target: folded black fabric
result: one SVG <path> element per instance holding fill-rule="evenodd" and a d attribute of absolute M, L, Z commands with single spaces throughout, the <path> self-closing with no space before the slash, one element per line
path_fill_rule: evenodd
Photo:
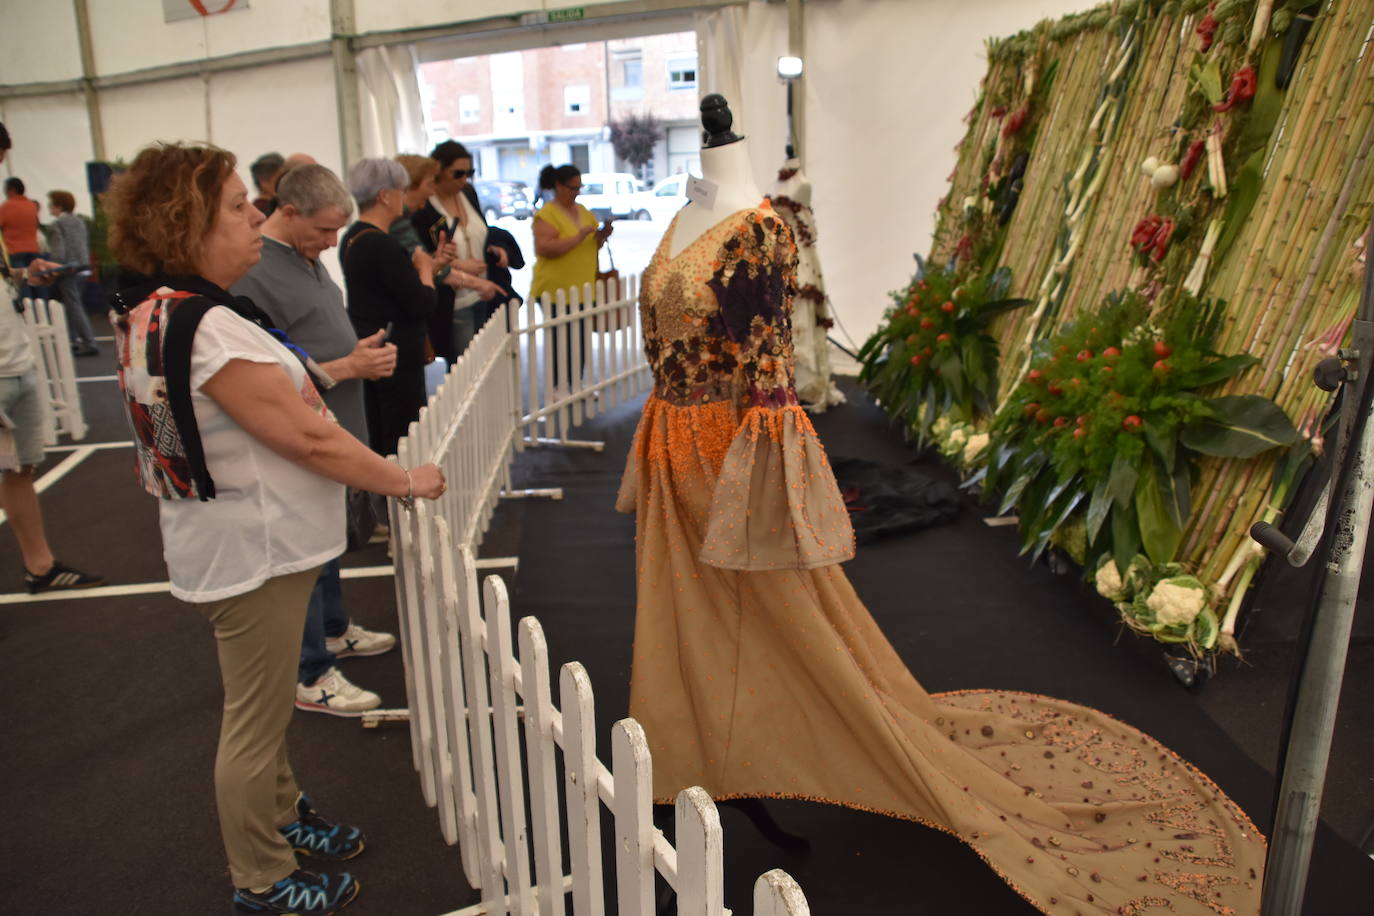
<path fill-rule="evenodd" d="M 908 468 L 893 468 L 856 458 L 836 457 L 831 459 L 831 465 L 851 518 L 858 544 L 869 543 L 884 536 L 909 532 L 951 522 L 960 510 L 960 499 L 956 488 L 947 482 L 938 481 Z"/>

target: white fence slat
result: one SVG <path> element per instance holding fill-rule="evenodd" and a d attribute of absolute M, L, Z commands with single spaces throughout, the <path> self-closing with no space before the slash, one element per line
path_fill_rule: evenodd
<path fill-rule="evenodd" d="M 675 807 L 675 829 L 677 849 L 677 878 L 678 916 L 724 916 L 723 878 L 723 838 L 718 811 L 709 795 L 699 787 L 688 787 L 678 794 Z"/>
<path fill-rule="evenodd" d="M 401 645 L 408 709 L 418 709 L 412 655 L 412 641 L 409 637 L 410 619 L 415 612 L 415 605 L 411 597 L 411 569 L 415 560 L 414 550 L 406 550 L 406 540 L 403 533 L 406 526 L 406 512 L 394 498 L 387 499 L 391 551 L 393 555 L 394 580 L 397 603 Z M 419 722 L 413 717 L 408 717 L 413 766 L 419 772 L 422 767 L 420 751 Z M 403 439 L 398 444 L 398 459 L 404 467 L 409 450 L 409 444 Z"/>
<path fill-rule="evenodd" d="M 486 577 L 483 590 L 486 615 L 496 758 L 506 871 L 512 912 L 520 916 L 533 913 L 530 880 L 524 785 L 518 723 L 516 683 L 519 674 L 513 652 L 509 602 L 504 582 L 496 575 Z"/>
<path fill-rule="evenodd" d="M 428 730 L 432 738 L 436 783 L 437 803 L 441 832 L 446 842 L 452 845 L 459 840 L 457 802 L 454 796 L 455 764 L 446 724 L 454 718 L 454 713 L 463 714 L 460 706 L 455 711 L 445 675 L 448 666 L 444 614 L 444 602 L 439 565 L 438 525 L 444 520 L 437 518 L 431 522 L 429 507 L 422 501 L 415 505 L 415 518 L 418 535 L 416 541 L 421 551 L 420 615 L 423 621 L 427 659 L 429 723 Z"/>
<path fill-rule="evenodd" d="M 417 562 L 412 562 L 409 579 L 413 585 L 412 590 L 414 614 L 410 617 L 410 637 L 413 641 L 412 658 L 418 705 L 411 717 L 419 720 L 419 734 L 422 764 L 422 782 L 425 786 L 425 801 L 431 808 L 439 802 L 438 786 L 441 776 L 435 739 L 433 703 L 435 697 L 431 672 L 431 653 L 426 626 L 432 615 L 427 613 L 431 595 L 429 588 L 431 581 L 427 571 L 423 539 L 430 507 L 422 503 L 418 503 L 405 513 L 405 530 Z"/>
<path fill-rule="evenodd" d="M 460 618 L 463 665 L 474 782 L 479 832 L 478 857 L 481 880 L 482 902 L 492 913 L 504 911 L 494 909 L 504 898 L 502 871 L 503 852 L 501 844 L 495 768 L 484 642 L 484 624 L 480 612 L 477 578 L 471 551 L 466 545 L 458 545 L 456 551 L 462 583 L 460 594 L 462 604 Z"/>
<path fill-rule="evenodd" d="M 756 881 L 754 887 L 754 916 L 810 916 L 809 906 L 801 889 L 794 879 L 781 869 L 773 869 L 760 876 Z"/>
<path fill-rule="evenodd" d="M 444 519 L 434 519 L 440 577 L 439 599 L 442 608 L 445 655 L 447 661 L 442 680 L 445 693 L 445 709 L 449 716 L 446 726 L 450 749 L 455 759 L 452 792 L 457 811 L 460 859 L 468 886 L 479 887 L 482 879 L 477 860 L 478 840 L 477 815 L 469 744 L 467 707 L 463 691 L 463 668 L 460 627 L 461 592 L 465 586 L 458 581 L 455 569 L 455 553 L 449 528 Z"/>
<path fill-rule="evenodd" d="M 562 666 L 560 677 L 560 701 L 562 706 L 566 801 L 575 916 L 604 916 L 604 896 L 601 857 L 600 807 L 593 693 L 588 675 L 580 662 L 571 662 Z"/>
<path fill-rule="evenodd" d="M 560 837 L 560 813 L 556 777 L 556 746 L 554 723 L 557 713 L 552 701 L 546 641 L 540 623 L 533 617 L 525 617 L 519 622 L 518 635 L 525 716 L 526 753 L 528 764 L 530 801 L 540 916 L 565 916 L 566 912 L 562 889 L 563 867 Z"/>
<path fill-rule="evenodd" d="M 654 887 L 652 801 L 652 766 L 648 745 L 641 726 L 634 719 L 623 719 L 614 725 L 612 737 L 612 769 L 614 780 L 614 805 L 616 844 L 618 913 L 622 916 L 655 916 Z"/>

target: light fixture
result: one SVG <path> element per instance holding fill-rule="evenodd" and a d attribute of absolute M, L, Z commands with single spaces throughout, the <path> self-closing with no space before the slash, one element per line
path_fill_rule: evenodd
<path fill-rule="evenodd" d="M 780 78 L 786 80 L 793 80 L 799 78 L 803 72 L 803 62 L 802 58 L 795 56 L 780 56 L 777 61 L 777 73 Z"/>

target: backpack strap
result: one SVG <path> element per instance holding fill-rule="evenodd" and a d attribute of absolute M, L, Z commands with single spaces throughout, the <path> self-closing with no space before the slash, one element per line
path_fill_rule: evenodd
<path fill-rule="evenodd" d="M 215 486 L 208 469 L 193 407 L 190 382 L 192 350 L 197 327 L 207 312 L 218 304 L 205 296 L 191 295 L 167 307 L 164 319 L 164 331 L 162 344 L 163 366 L 169 407 L 201 500 L 206 501 L 215 497 Z"/>

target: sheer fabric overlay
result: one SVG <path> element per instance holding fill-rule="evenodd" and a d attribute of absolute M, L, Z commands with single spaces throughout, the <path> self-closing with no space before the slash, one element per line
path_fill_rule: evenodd
<path fill-rule="evenodd" d="M 1149 736 L 1096 710 L 1066 701 L 1002 689 L 927 695 L 888 643 L 837 564 L 853 556 L 853 532 L 823 449 L 792 387 L 789 312 L 795 285 L 796 251 L 786 226 L 766 204 L 727 217 L 672 258 L 667 253 L 675 221 L 643 275 L 640 305 L 654 384 L 628 459 L 616 508 L 637 514 L 637 607 L 630 712 L 644 727 L 654 754 L 654 799 L 668 803 L 685 786 L 700 785 L 718 799 L 746 796 L 810 799 L 912 820 L 952 834 L 968 844 L 1020 894 L 1046 914 L 1147 913 L 1256 914 L 1265 841 L 1242 811 L 1205 776 Z"/>

